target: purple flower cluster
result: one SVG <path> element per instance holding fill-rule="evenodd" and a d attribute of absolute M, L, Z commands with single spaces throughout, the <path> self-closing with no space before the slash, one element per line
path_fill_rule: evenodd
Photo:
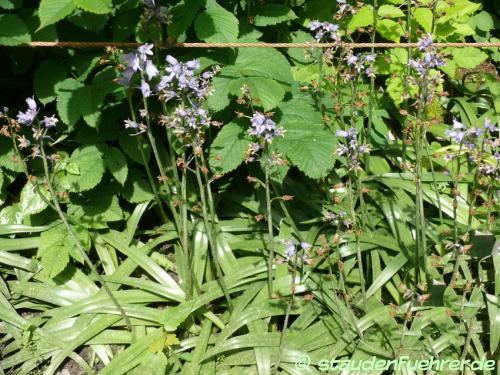
<path fill-rule="evenodd" d="M 467 129 L 464 124 L 454 119 L 452 129 L 447 129 L 445 132 L 447 136 L 451 138 L 454 143 L 463 146 L 469 150 L 475 149 L 478 138 L 483 134 L 483 129 L 473 127 Z"/>
<path fill-rule="evenodd" d="M 25 100 L 28 106 L 28 109 L 24 112 L 19 111 L 17 115 L 17 122 L 23 125 L 31 125 L 34 121 L 39 111 L 35 100 L 34 97 L 29 97 Z"/>
<path fill-rule="evenodd" d="M 351 170 L 355 171 L 361 168 L 360 163 L 360 155 L 362 154 L 369 153 L 369 146 L 366 144 L 358 144 L 357 137 L 357 131 L 355 128 L 351 128 L 346 131 L 342 130 L 337 130 L 336 135 L 340 138 L 344 138 L 345 143 L 338 146 L 336 151 L 338 155 L 343 156 L 345 155 Z"/>
<path fill-rule="evenodd" d="M 439 85 L 443 81 L 441 76 L 438 72 L 432 71 L 436 68 L 444 66 L 445 64 L 441 57 L 434 46 L 432 34 L 428 34 L 420 39 L 418 43 L 420 52 L 424 55 L 418 59 L 409 59 L 409 66 L 417 72 L 418 78 L 412 77 L 412 83 L 418 85 L 421 89 L 420 100 L 426 103 L 431 102 Z"/>
<path fill-rule="evenodd" d="M 18 123 L 24 125 L 31 126 L 36 119 L 39 112 L 39 109 L 34 96 L 26 98 L 25 100 L 29 108 L 25 112 L 19 111 L 16 118 Z M 55 127 L 59 121 L 54 115 L 49 117 L 46 116 L 39 122 L 47 129 Z"/>
<path fill-rule="evenodd" d="M 292 239 L 285 241 L 281 243 L 284 243 L 286 247 L 285 254 L 288 260 L 294 260 L 297 255 L 298 250 L 297 246 L 301 246 L 300 247 L 304 252 L 304 253 L 301 258 L 301 259 L 304 263 L 308 263 L 311 261 L 310 260 L 306 253 L 312 247 L 309 243 L 303 242 L 302 241 L 299 245 L 294 239 Z"/>
<path fill-rule="evenodd" d="M 277 127 L 275 122 L 271 119 L 260 112 L 255 112 L 251 119 L 251 123 L 252 127 L 248 130 L 248 134 L 251 135 L 256 136 L 262 141 L 269 144 L 272 143 L 273 138 L 279 136 L 284 136 L 284 131 L 282 127 Z"/>
<path fill-rule="evenodd" d="M 346 57 L 346 61 L 348 65 L 352 67 L 357 74 L 363 72 L 369 77 L 375 77 L 374 63 L 376 59 L 376 55 L 372 54 L 367 54 L 363 55 L 359 54 L 354 54 L 350 50 Z M 351 79 L 355 78 L 354 74 Z"/>
<path fill-rule="evenodd" d="M 161 78 L 155 89 L 166 102 L 175 98 L 186 97 L 193 101 L 199 101 L 207 98 L 212 93 L 211 82 L 214 75 L 218 72 L 219 68 L 217 67 L 200 75 L 195 74 L 196 70 L 200 69 L 200 65 L 199 60 L 195 59 L 184 63 L 180 62 L 172 56 L 169 55 L 165 58 L 168 65 L 165 69 L 165 73 Z"/>
<path fill-rule="evenodd" d="M 161 123 L 174 130 L 175 134 L 186 144 L 197 140 L 204 129 L 211 123 L 208 112 L 202 108 L 203 101 L 212 93 L 212 78 L 219 71 L 218 67 L 200 74 L 195 72 L 200 69 L 200 63 L 197 59 L 183 63 L 170 55 L 166 56 L 166 67 L 159 70 L 150 59 L 153 55 L 153 44 L 144 44 L 134 52 L 124 55 L 123 59 L 127 67 L 119 79 L 120 83 L 129 86 L 135 73 L 140 73 L 141 81 L 139 88 L 145 98 L 155 95 L 164 103 L 176 101 L 175 108 L 167 115 L 161 116 Z M 126 119 L 125 127 L 139 130 L 135 135 L 145 132 L 148 128 L 143 124 Z M 144 108 L 141 113 L 141 117 L 147 117 L 146 113 Z M 153 2 L 147 6 L 155 6 Z"/>
<path fill-rule="evenodd" d="M 146 125 L 142 123 L 138 123 L 129 119 L 128 119 L 124 121 L 126 130 L 127 129 L 133 129 L 137 130 L 137 133 L 131 135 L 133 135 L 133 136 L 142 134 L 146 132 L 147 131 L 147 127 Z"/>
<path fill-rule="evenodd" d="M 321 22 L 317 20 L 313 20 L 308 25 L 309 29 L 316 32 L 315 36 L 316 42 L 326 41 L 341 42 L 341 36 L 339 31 L 339 27 L 338 25 L 326 22 Z"/>
<path fill-rule="evenodd" d="M 162 116 L 161 122 L 173 130 L 174 134 L 186 143 L 198 139 L 206 128 L 210 125 L 210 118 L 208 112 L 204 109 L 198 106 L 194 106 L 186 107 L 182 105 L 176 108 L 170 116 Z"/>
<path fill-rule="evenodd" d="M 159 71 L 150 58 L 153 54 L 153 44 L 145 44 L 138 47 L 137 51 L 129 53 L 123 56 L 123 60 L 126 66 L 126 68 L 119 78 L 117 82 L 122 85 L 127 86 L 131 86 L 131 81 L 135 73 L 139 72 L 141 76 L 141 80 L 140 89 L 144 97 L 148 97 L 152 94 L 150 85 L 150 81 L 159 74 Z"/>
<path fill-rule="evenodd" d="M 348 216 L 346 211 L 342 210 L 340 210 L 338 214 L 328 211 L 324 216 L 325 221 L 326 221 L 334 225 L 339 225 L 340 221 L 347 228 L 348 228 L 352 225 L 352 221 Z"/>

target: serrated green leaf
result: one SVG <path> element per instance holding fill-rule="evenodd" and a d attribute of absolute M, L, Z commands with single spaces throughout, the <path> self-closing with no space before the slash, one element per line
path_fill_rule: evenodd
<path fill-rule="evenodd" d="M 78 249 L 70 234 L 64 225 L 60 224 L 49 229 L 41 233 L 40 242 L 37 254 L 44 268 L 43 272 L 50 278 L 55 277 L 63 271 L 69 263 L 71 257 L 80 262 L 83 262 L 83 256 Z M 84 249 L 88 251 L 90 247 L 90 237 L 87 231 L 80 227 L 73 226 L 72 228 Z"/>
<path fill-rule="evenodd" d="M 42 187 L 37 188 L 33 182 L 27 182 L 23 188 L 21 192 L 20 199 L 20 203 L 23 216 L 27 216 L 41 212 L 48 206 L 48 201 L 50 201 L 50 197 L 48 192 Z M 43 199 L 42 197 L 40 194 L 43 194 Z"/>
<path fill-rule="evenodd" d="M 307 0 L 304 4 L 299 14 L 301 23 L 303 26 L 307 27 L 310 21 L 314 20 L 325 21 L 331 22 L 334 9 L 336 4 L 332 1 L 318 0 Z"/>
<path fill-rule="evenodd" d="M 251 93 L 253 105 L 258 107 L 262 107 L 265 111 L 269 111 L 274 108 L 284 99 L 285 91 L 281 85 L 272 79 L 261 77 L 243 77 L 238 79 L 232 80 L 228 88 L 229 93 L 237 96 L 241 96 L 241 89 L 245 84 Z"/>
<path fill-rule="evenodd" d="M 140 170 L 130 168 L 130 175 L 126 182 L 124 188 L 123 186 L 122 194 L 125 199 L 131 203 L 139 203 L 154 199 L 152 191 L 146 176 Z"/>
<path fill-rule="evenodd" d="M 402 26 L 398 22 L 388 19 L 382 19 L 377 24 L 377 32 L 383 37 L 396 43 L 400 41 L 400 39 L 405 33 Z"/>
<path fill-rule="evenodd" d="M 258 7 L 255 15 L 253 24 L 256 26 L 266 26 L 279 24 L 279 23 L 296 19 L 297 17 L 293 10 L 286 6 L 282 4 L 268 4 L 263 6 Z"/>
<path fill-rule="evenodd" d="M 53 24 L 67 16 L 71 14 L 75 10 L 75 5 L 72 0 L 41 0 L 39 8 L 40 28 L 42 28 L 48 25 Z"/>
<path fill-rule="evenodd" d="M 20 7 L 22 3 L 22 0 L 0 0 L 0 8 L 5 9 L 15 9 Z"/>
<path fill-rule="evenodd" d="M 310 49 L 295 48 L 291 48 L 287 50 L 288 55 L 298 62 L 302 64 L 308 64 L 318 60 L 317 59 L 320 55 L 320 51 L 315 51 L 311 52 Z M 300 30 L 295 32 L 291 33 L 291 43 L 302 43 L 309 42 L 313 43 L 317 41 L 310 34 Z"/>
<path fill-rule="evenodd" d="M 384 4 L 379 7 L 377 11 L 377 15 L 380 17 L 386 17 L 390 18 L 405 17 L 405 13 L 398 7 L 391 5 Z"/>
<path fill-rule="evenodd" d="M 68 206 L 68 214 L 78 221 L 84 227 L 102 229 L 107 228 L 107 222 L 111 222 L 118 221 L 123 219 L 123 212 L 119 204 L 118 198 L 109 184 L 105 185 L 101 184 L 98 187 L 82 195 L 71 195 L 70 203 Z"/>
<path fill-rule="evenodd" d="M 99 14 L 104 14 L 112 12 L 112 0 L 73 0 L 75 5 L 80 8 L 88 12 Z"/>
<path fill-rule="evenodd" d="M 170 13 L 172 16 L 172 21 L 167 27 L 168 35 L 178 39 L 180 41 L 185 41 L 185 36 L 186 30 L 190 27 L 198 12 L 198 11 L 203 4 L 202 4 L 201 0 L 182 0 L 170 9 Z"/>
<path fill-rule="evenodd" d="M 79 105 L 79 109 L 86 123 L 90 126 L 94 128 L 98 127 L 100 119 L 101 112 L 99 108 L 101 103 L 102 103 L 103 97 L 100 93 L 89 86 L 85 86 L 75 91 L 76 98 Z"/>
<path fill-rule="evenodd" d="M 300 121 L 291 122 L 284 123 L 285 137 L 274 140 L 277 150 L 285 156 L 298 168 L 306 175 L 312 178 L 318 178 L 325 177 L 333 167 L 336 159 L 335 151 L 337 142 L 335 137 L 331 132 L 324 130 L 322 124 L 312 124 Z"/>
<path fill-rule="evenodd" d="M 348 23 L 348 27 L 349 31 L 353 32 L 359 28 L 366 27 L 374 24 L 374 20 L 373 7 L 370 5 L 364 5 L 352 18 Z"/>
<path fill-rule="evenodd" d="M 70 161 L 78 166 L 80 173 L 79 175 L 73 175 L 71 174 L 67 175 L 66 180 L 70 186 L 70 190 L 74 192 L 81 192 L 89 190 L 95 187 L 101 180 L 104 174 L 105 169 L 103 157 L 103 146 L 89 145 L 85 146 L 81 146 L 72 153 Z"/>
<path fill-rule="evenodd" d="M 456 64 L 459 67 L 471 69 L 474 68 L 487 59 L 488 55 L 484 52 L 477 48 L 471 47 L 467 47 L 463 48 L 453 48 L 451 52 L 453 57 L 453 60 Z"/>
<path fill-rule="evenodd" d="M 77 9 L 71 16 L 67 17 L 67 20 L 77 26 L 82 28 L 82 29 L 94 32 L 97 32 L 103 29 L 103 28 L 107 23 L 109 19 L 108 15 L 91 13 Z"/>
<path fill-rule="evenodd" d="M 244 49 L 240 49 L 234 65 L 227 66 L 222 69 L 221 73 L 214 78 L 213 83 L 215 94 L 209 97 L 207 103 L 211 109 L 218 111 L 224 109 L 230 102 L 228 95 L 232 94 L 240 96 L 241 92 L 239 90 L 244 83 L 251 85 L 254 91 L 260 95 L 263 105 L 267 108 L 272 108 L 282 100 L 284 93 L 284 88 L 276 83 L 287 84 L 292 83 L 293 79 L 289 63 L 286 58 L 280 52 L 269 49 L 248 48 Z M 269 78 L 269 80 L 258 78 L 254 80 L 255 77 L 260 77 Z M 252 77 L 252 79 L 246 78 L 240 77 Z"/>
<path fill-rule="evenodd" d="M 31 41 L 31 37 L 28 28 L 24 22 L 16 15 L 12 14 L 0 14 L 0 45 L 9 46 L 14 46 L 25 43 L 29 43 Z"/>
<path fill-rule="evenodd" d="M 57 109 L 61 120 L 69 126 L 73 126 L 81 116 L 80 103 L 78 99 L 78 91 L 84 87 L 84 84 L 72 78 L 68 78 L 55 86 L 57 98 Z"/>
<path fill-rule="evenodd" d="M 11 171 L 16 172 L 23 172 L 23 165 L 22 161 L 17 155 L 12 145 L 11 140 L 3 137 L 0 140 L 0 166 Z"/>
<path fill-rule="evenodd" d="M 67 74 L 66 68 L 53 59 L 45 59 L 39 66 L 34 75 L 34 88 L 36 96 L 42 104 L 46 104 L 56 99 L 56 84 L 65 79 Z"/>
<path fill-rule="evenodd" d="M 266 48 L 245 48 L 239 50 L 234 66 L 229 68 L 234 69 L 244 76 L 258 76 L 270 78 L 282 83 L 291 83 L 293 79 L 289 63 L 283 54 L 274 49 Z M 224 72 L 224 68 L 221 73 L 222 75 Z"/>
<path fill-rule="evenodd" d="M 239 23 L 237 18 L 233 14 L 222 7 L 214 0 L 207 0 L 207 10 L 198 16 L 195 21 L 195 30 L 198 38 L 207 42 L 233 42 L 237 40 L 239 31 Z"/>
<path fill-rule="evenodd" d="M 118 140 L 120 146 L 124 153 L 134 161 L 140 164 L 145 165 L 141 155 L 141 148 L 142 148 L 146 161 L 149 161 L 151 154 L 151 148 L 147 142 L 140 142 L 137 137 L 126 134 L 121 134 Z"/>
<path fill-rule="evenodd" d="M 479 13 L 473 16 L 469 21 L 469 23 L 473 25 L 479 29 L 480 30 L 487 32 L 495 28 L 495 22 L 492 16 L 487 12 L 483 10 Z"/>
<path fill-rule="evenodd" d="M 424 29 L 424 31 L 428 33 L 431 32 L 432 26 L 432 18 L 433 20 L 432 10 L 428 8 L 422 7 L 415 9 L 413 15 L 418 24 Z"/>
<path fill-rule="evenodd" d="M 112 174 L 115 179 L 123 186 L 124 185 L 128 175 L 128 167 L 126 159 L 122 152 L 117 148 L 113 147 L 109 148 L 105 155 L 105 162 L 108 169 Z"/>
<path fill-rule="evenodd" d="M 236 169 L 245 159 L 245 151 L 247 150 L 250 140 L 245 129 L 241 124 L 234 122 L 230 122 L 222 127 L 222 128 L 217 135 L 210 148 L 210 167 L 215 173 L 224 174 Z"/>

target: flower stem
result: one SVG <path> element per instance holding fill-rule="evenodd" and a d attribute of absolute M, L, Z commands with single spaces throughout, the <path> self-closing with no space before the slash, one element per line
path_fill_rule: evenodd
<path fill-rule="evenodd" d="M 81 254 L 90 269 L 92 273 L 94 273 L 97 279 L 116 307 L 123 318 L 128 330 L 132 331 L 131 321 L 120 304 L 103 278 L 98 272 L 76 234 L 66 218 L 66 217 L 60 206 L 50 178 L 49 169 L 43 141 L 43 136 L 39 137 L 39 142 L 46 182 L 55 208 L 58 214 L 76 247 Z"/>
<path fill-rule="evenodd" d="M 274 262 L 274 237 L 273 230 L 272 207 L 270 193 L 269 168 L 269 160 L 266 160 L 264 165 L 265 175 L 265 183 L 266 205 L 268 228 L 269 245 L 268 268 L 268 294 L 270 299 L 272 299 L 274 294 L 273 284 L 274 276 L 273 264 Z M 266 151 L 266 153 L 266 159 L 268 156 Z"/>
<path fill-rule="evenodd" d="M 168 220 L 167 216 L 158 193 L 157 187 L 155 183 L 147 160 L 142 146 L 143 142 L 141 135 L 136 136 L 137 141 L 142 160 L 148 177 L 149 182 L 158 205 L 160 210 L 160 213 L 164 222 L 167 222 Z M 132 99 L 129 93 L 128 99 L 132 120 L 136 123 L 136 118 L 132 103 Z"/>
<path fill-rule="evenodd" d="M 212 255 L 212 257 L 216 271 L 218 280 L 222 289 L 229 306 L 230 310 L 232 309 L 232 301 L 228 291 L 225 283 L 224 278 L 220 264 L 218 260 L 218 253 L 216 240 L 213 235 L 214 232 L 212 226 L 214 223 L 210 222 L 207 210 L 207 201 L 204 187 L 200 171 L 200 162 L 199 157 L 195 155 L 195 164 L 196 162 L 195 172 L 198 185 L 200 192 L 200 197 L 202 205 L 202 211 L 204 223 Z"/>

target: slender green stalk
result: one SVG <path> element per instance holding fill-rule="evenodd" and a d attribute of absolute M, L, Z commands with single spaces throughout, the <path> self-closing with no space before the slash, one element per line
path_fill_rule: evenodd
<path fill-rule="evenodd" d="M 182 230 L 181 234 L 182 242 L 182 247 L 184 251 L 185 260 L 186 266 L 185 270 L 187 298 L 189 299 L 192 295 L 192 266 L 192 256 L 190 253 L 189 241 L 188 218 L 188 210 L 187 187 L 187 179 L 186 166 L 183 166 L 182 170 L 181 193 L 182 198 L 181 209 L 181 216 Z M 185 160 L 186 154 L 183 155 L 183 160 Z"/>
<path fill-rule="evenodd" d="M 475 191 L 477 186 L 479 174 L 479 168 L 476 168 L 473 179 L 469 195 L 469 199 L 468 203 L 469 209 L 468 216 L 466 234 L 470 231 L 472 224 L 472 220 L 473 216 L 472 214 L 473 206 L 475 203 Z M 486 133 L 482 140 L 479 155 L 481 159 L 484 152 L 484 150 L 486 137 Z"/>
<path fill-rule="evenodd" d="M 356 252 L 360 282 L 361 291 L 364 305 L 367 306 L 366 287 L 364 275 L 364 270 L 362 257 L 359 237 L 358 228 L 355 210 L 354 197 L 351 178 L 350 177 L 349 186 L 349 192 L 350 210 L 351 218 L 352 218 L 356 244 Z"/>
<path fill-rule="evenodd" d="M 373 74 L 370 78 L 369 108 L 368 109 L 368 121 L 366 135 L 368 145 L 371 144 L 372 138 L 371 140 L 372 122 L 374 108 L 375 94 L 375 75 Z M 373 25 L 373 29 L 371 37 L 371 42 L 375 44 L 376 36 L 377 25 L 378 11 L 378 0 L 373 0 L 373 17 L 374 21 Z M 368 171 L 370 170 L 370 159 L 368 154 L 365 154 L 364 161 L 365 166 Z M 373 57 L 375 54 L 375 48 L 373 44 L 370 52 Z M 373 61 L 371 64 L 371 68 L 374 69 L 375 64 Z"/>
<path fill-rule="evenodd" d="M 166 170 L 161 159 L 158 149 L 156 141 L 152 133 L 151 126 L 148 104 L 147 99 L 143 95 L 143 103 L 146 114 L 147 135 L 154 155 L 157 166 L 162 177 L 167 177 Z M 167 179 L 163 179 L 163 183 L 167 194 L 167 203 L 172 213 L 176 227 L 176 228 L 180 233 L 181 225 L 179 215 L 176 209 L 173 205 L 171 197 L 170 187 L 168 183 Z"/>
<path fill-rule="evenodd" d="M 210 222 L 207 209 L 207 201 L 204 187 L 200 171 L 200 161 L 198 160 L 198 156 L 195 155 L 195 164 L 196 162 L 195 172 L 199 190 L 200 190 L 200 197 L 202 205 L 202 211 L 204 223 L 212 255 L 212 257 L 216 271 L 218 280 L 222 289 L 229 306 L 230 311 L 232 308 L 232 301 L 228 291 L 225 283 L 224 278 L 220 264 L 218 260 L 217 247 L 216 240 L 213 235 L 214 232 L 212 226 L 213 223 Z"/>
<path fill-rule="evenodd" d="M 160 210 L 160 213 L 164 222 L 167 222 L 168 220 L 166 213 L 163 207 L 162 202 L 158 193 L 158 190 L 150 169 L 148 161 L 146 158 L 142 145 L 143 140 L 141 136 L 136 136 L 137 141 L 139 148 L 141 156 L 146 172 L 149 182 L 158 205 Z M 135 112 L 133 108 L 132 101 L 131 97 L 129 92 L 128 99 L 132 120 L 137 123 L 136 119 Z"/>
<path fill-rule="evenodd" d="M 438 209 L 440 221 L 440 224 L 443 225 L 443 218 L 441 201 L 436 178 L 436 175 L 433 162 L 429 151 L 428 142 L 424 140 L 424 144 L 426 155 L 427 159 L 428 158 L 431 170 L 433 182 L 433 184 L 436 196 L 436 200 L 438 205 Z"/>
<path fill-rule="evenodd" d="M 454 240 L 453 244 L 455 248 L 456 257 L 453 272 L 450 281 L 451 285 L 455 284 L 456 279 L 458 276 L 462 254 L 458 246 L 458 236 L 459 238 L 458 229 L 457 215 L 458 203 L 458 181 L 460 178 L 461 167 L 461 163 L 460 159 L 463 143 L 461 143 L 458 150 L 457 159 L 457 171 L 456 176 L 453 182 L 452 194 L 453 198 L 453 206 L 454 236 Z"/>
<path fill-rule="evenodd" d="M 296 252 L 293 261 L 293 270 L 291 280 L 291 297 L 287 302 L 287 306 L 284 320 L 283 324 L 283 328 L 280 335 L 280 339 L 278 357 L 276 365 L 276 368 L 279 368 L 284 347 L 286 331 L 288 326 L 289 319 L 291 308 L 294 302 L 295 298 L 295 294 L 296 286 L 295 282 L 297 270 L 297 265 L 298 257 Z"/>
<path fill-rule="evenodd" d="M 412 297 L 410 302 L 403 322 L 402 329 L 399 346 L 398 353 L 396 357 L 397 360 L 401 355 L 404 349 L 404 339 L 406 335 L 407 329 L 406 327 L 408 323 L 411 318 L 411 314 L 413 306 L 414 298 Z"/>
<path fill-rule="evenodd" d="M 132 332 L 132 327 L 131 322 L 120 303 L 118 301 L 107 284 L 97 270 L 92 262 L 85 249 L 78 238 L 75 232 L 67 220 L 65 215 L 60 206 L 50 178 L 49 168 L 43 142 L 43 134 L 39 139 L 39 145 L 42 158 L 45 177 L 51 198 L 58 214 L 76 247 L 84 259 L 90 269 L 104 289 L 123 318 L 128 330 Z"/>
<path fill-rule="evenodd" d="M 266 160 L 264 165 L 265 175 L 265 183 L 266 205 L 267 217 L 268 229 L 269 245 L 268 268 L 268 294 L 270 299 L 273 298 L 274 292 L 273 286 L 274 274 L 274 237 L 273 230 L 272 207 L 270 193 L 269 168 L 269 160 Z M 267 152 L 265 157 L 268 158 Z"/>
<path fill-rule="evenodd" d="M 493 200 L 493 195 L 495 191 L 493 188 L 493 183 L 491 183 L 488 187 L 486 197 L 487 195 L 488 204 L 487 215 L 487 219 L 488 231 L 491 231 L 493 222 L 492 218 Z M 500 166 L 500 161 L 499 161 L 496 166 L 497 170 Z"/>
<path fill-rule="evenodd" d="M 402 162 L 404 166 L 406 164 L 407 134 L 407 127 L 408 125 L 407 116 L 403 116 L 402 131 Z M 411 9 L 412 0 L 407 0 L 406 5 L 407 27 L 406 31 L 407 37 L 407 41 L 411 43 L 411 35 L 412 31 L 411 26 L 411 22 L 412 18 Z M 408 79 L 410 76 L 410 65 L 406 64 L 405 78 L 403 81 L 403 93 L 407 95 L 409 90 L 408 83 Z M 409 63 L 412 56 L 412 48 L 408 46 L 407 51 L 407 58 Z M 408 98 L 404 100 L 404 110 L 407 114 L 409 107 Z"/>

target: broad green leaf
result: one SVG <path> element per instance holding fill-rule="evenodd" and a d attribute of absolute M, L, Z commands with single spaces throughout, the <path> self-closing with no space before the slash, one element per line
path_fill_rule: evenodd
<path fill-rule="evenodd" d="M 293 11 L 287 6 L 280 4 L 268 4 L 266 5 L 257 7 L 257 11 L 254 17 L 254 25 L 259 27 L 260 26 L 266 26 L 279 24 L 279 23 L 296 19 L 297 17 Z"/>
<path fill-rule="evenodd" d="M 52 59 L 45 59 L 39 66 L 34 75 L 34 90 L 38 99 L 42 104 L 46 104 L 56 99 L 56 84 L 62 81 L 66 78 L 67 73 L 66 69 L 63 65 Z"/>
<path fill-rule="evenodd" d="M 0 141 L 0 166 L 8 170 L 15 172 L 23 172 L 23 165 L 22 160 L 18 156 L 15 151 L 12 145 L 12 141 L 9 139 L 1 136 Z"/>
<path fill-rule="evenodd" d="M 477 48 L 471 47 L 466 47 L 464 48 L 453 48 L 451 52 L 452 56 L 453 56 L 453 60 L 457 65 L 459 67 L 471 69 L 474 68 L 486 60 L 488 56 L 486 53 Z"/>
<path fill-rule="evenodd" d="M 277 50 L 268 48 L 244 48 L 238 50 L 238 55 L 235 64 L 235 68 L 242 76 L 258 76 L 270 78 L 282 83 L 290 83 L 293 81 L 293 77 L 291 73 L 290 65 L 284 55 Z M 221 76 L 224 72 L 224 68 L 221 73 Z"/>
<path fill-rule="evenodd" d="M 13 9 L 18 8 L 21 6 L 22 2 L 22 0 L 0 0 L 0 8 L 5 9 Z"/>
<path fill-rule="evenodd" d="M 146 176 L 141 172 L 137 170 L 130 168 L 130 176 L 127 180 L 124 186 L 123 191 L 123 197 L 128 201 L 132 203 L 139 203 L 144 202 L 150 200 L 154 198 L 152 191 Z"/>
<path fill-rule="evenodd" d="M 315 51 L 311 53 L 311 51 L 307 49 L 297 48 L 289 48 L 287 51 L 289 56 L 302 64 L 313 63 L 319 56 L 319 51 Z M 296 43 L 315 42 L 315 39 L 310 34 L 300 30 L 295 32 L 291 33 L 291 42 Z M 308 66 L 317 67 L 317 64 L 313 64 Z"/>
<path fill-rule="evenodd" d="M 388 19 L 382 19 L 377 24 L 377 32 L 383 37 L 394 42 L 399 43 L 400 39 L 405 33 L 402 26 L 398 22 Z"/>
<path fill-rule="evenodd" d="M 184 41 L 186 37 L 185 35 L 186 31 L 190 26 L 195 18 L 197 13 L 199 9 L 203 4 L 201 0 L 183 0 L 170 8 L 170 13 L 172 16 L 172 21 L 167 27 L 168 35 L 178 39 L 180 41 Z"/>
<path fill-rule="evenodd" d="M 112 147 L 107 150 L 107 151 L 104 157 L 105 162 L 106 166 L 113 176 L 122 186 L 124 185 L 128 175 L 128 167 L 126 159 L 122 152 L 118 148 Z"/>
<path fill-rule="evenodd" d="M 306 175 L 312 178 L 318 178 L 325 177 L 333 167 L 336 159 L 336 137 L 330 132 L 323 129 L 322 124 L 311 124 L 300 121 L 291 122 L 284 124 L 285 133 L 284 137 L 275 140 L 276 148 Z"/>
<path fill-rule="evenodd" d="M 326 21 L 331 22 L 333 13 L 335 8 L 336 3 L 332 1 L 318 0 L 309 0 L 305 1 L 299 14 L 301 23 L 303 26 L 307 27 L 310 21 L 315 20 Z"/>
<path fill-rule="evenodd" d="M 488 12 L 484 10 L 470 18 L 469 23 L 479 29 L 483 31 L 487 32 L 495 28 L 495 23 L 493 17 Z"/>
<path fill-rule="evenodd" d="M 352 18 L 348 23 L 348 27 L 349 31 L 353 32 L 359 28 L 361 28 L 373 25 L 374 21 L 373 7 L 370 5 L 364 5 Z"/>
<path fill-rule="evenodd" d="M 75 92 L 80 111 L 86 123 L 90 126 L 94 128 L 98 127 L 100 119 L 101 111 L 98 109 L 103 100 L 103 95 L 89 86 L 84 86 Z"/>
<path fill-rule="evenodd" d="M 265 111 L 269 111 L 274 108 L 284 99 L 285 91 L 282 86 L 274 80 L 263 77 L 244 77 L 238 79 L 232 80 L 228 88 L 229 93 L 237 96 L 241 96 L 241 89 L 245 84 L 251 93 L 253 105 L 258 107 L 262 107 Z"/>
<path fill-rule="evenodd" d="M 195 24 L 195 30 L 198 38 L 207 42 L 233 42 L 237 40 L 239 31 L 239 23 L 237 18 L 233 14 L 222 7 L 214 0 L 207 0 L 207 10 L 199 15 L 196 19 Z"/>
<path fill-rule="evenodd" d="M 144 165 L 141 153 L 141 147 L 144 154 L 146 161 L 149 161 L 151 154 L 151 149 L 149 143 L 142 141 L 137 137 L 126 134 L 122 134 L 119 138 L 119 144 L 124 153 L 134 161 L 140 164 Z"/>
<path fill-rule="evenodd" d="M 123 219 L 123 213 L 119 203 L 118 198 L 115 194 L 111 186 L 100 184 L 97 188 L 79 196 L 72 194 L 70 198 L 70 202 L 67 213 L 83 226 L 89 228 L 107 228 L 106 222 L 111 222 L 118 221 Z"/>
<path fill-rule="evenodd" d="M 61 120 L 70 127 L 76 123 L 81 116 L 80 102 L 78 99 L 78 93 L 84 86 L 82 83 L 72 78 L 68 78 L 55 86 L 57 97 L 57 109 Z"/>
<path fill-rule="evenodd" d="M 422 27 L 424 31 L 428 33 L 431 32 L 432 26 L 432 18 L 433 18 L 431 9 L 423 7 L 418 7 L 420 8 L 415 9 L 413 15 L 418 24 Z"/>
<path fill-rule="evenodd" d="M 41 262 L 44 267 L 44 272 L 49 278 L 53 278 L 62 272 L 66 267 L 70 260 L 70 255 L 78 261 L 83 262 L 83 257 L 79 251 L 78 248 L 70 234 L 64 225 L 60 224 L 42 233 L 40 238 L 40 242 L 37 256 L 41 258 Z M 90 238 L 87 232 L 76 227 L 72 227 L 76 234 L 78 239 L 83 247 L 87 250 L 90 248 Z"/>
<path fill-rule="evenodd" d="M 29 43 L 31 39 L 29 31 L 25 23 L 17 16 L 13 14 L 0 14 L 0 45 L 9 46 L 13 46 L 25 43 Z"/>
<path fill-rule="evenodd" d="M 75 5 L 80 8 L 88 12 L 99 14 L 111 13 L 112 9 L 112 0 L 73 0 Z"/>
<path fill-rule="evenodd" d="M 42 185 L 37 188 L 33 182 L 27 182 L 23 188 L 21 192 L 20 200 L 21 208 L 23 216 L 26 216 L 42 212 L 47 207 L 50 200 L 49 194 Z"/>
<path fill-rule="evenodd" d="M 220 174 L 225 174 L 237 168 L 245 159 L 245 151 L 247 150 L 250 140 L 245 129 L 241 124 L 234 122 L 230 122 L 222 127 L 222 128 L 217 135 L 210 148 L 210 166 L 213 171 Z"/>
<path fill-rule="evenodd" d="M 394 18 L 401 17 L 405 17 L 406 15 L 405 14 L 400 8 L 393 5 L 388 5 L 384 4 L 379 7 L 377 11 L 377 15 L 380 17 Z"/>
<path fill-rule="evenodd" d="M 97 14 L 84 11 L 78 8 L 73 14 L 67 17 L 67 22 L 68 21 L 81 28 L 93 32 L 97 32 L 103 29 L 103 28 L 107 23 L 109 19 L 108 15 L 102 14 Z"/>
<path fill-rule="evenodd" d="M 89 190 L 95 187 L 101 180 L 104 174 L 105 170 L 103 155 L 104 154 L 102 145 L 97 146 L 95 145 L 89 145 L 85 146 L 81 146 L 72 153 L 70 161 L 78 166 L 80 173 L 79 175 L 68 174 L 66 177 L 66 181 L 70 186 L 70 190 L 74 192 L 81 192 Z"/>
<path fill-rule="evenodd" d="M 40 28 L 42 28 L 48 25 L 53 24 L 67 16 L 71 14 L 75 9 L 75 3 L 71 0 L 41 0 L 39 8 Z"/>

